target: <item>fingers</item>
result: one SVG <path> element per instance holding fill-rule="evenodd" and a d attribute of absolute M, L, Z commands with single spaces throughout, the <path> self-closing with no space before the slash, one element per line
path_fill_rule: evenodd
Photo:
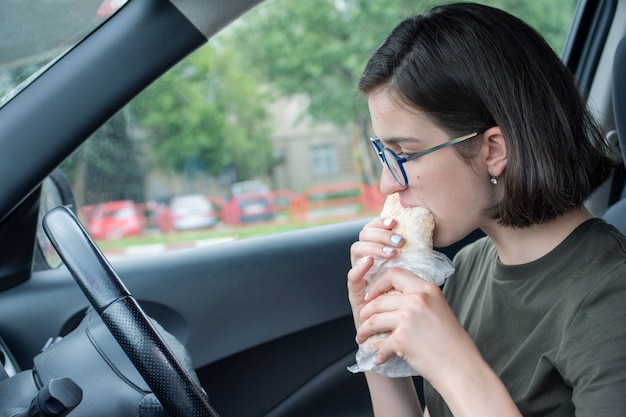
<path fill-rule="evenodd" d="M 365 298 L 367 283 L 364 277 L 374 263 L 374 259 L 370 256 L 367 256 L 360 259 L 348 273 L 347 278 L 348 296 L 353 312 L 356 327 L 359 327 L 360 320 L 359 318 L 361 309 L 365 304 Z"/>
<path fill-rule="evenodd" d="M 396 223 L 395 219 L 385 218 L 377 218 L 368 223 L 361 231 L 359 235 L 359 240 L 352 245 L 351 250 L 351 261 L 353 266 L 361 258 L 367 256 L 376 256 L 388 259 L 393 258 L 397 253 L 397 248 L 402 247 L 405 242 L 402 236 L 395 234 L 392 230 Z"/>
<path fill-rule="evenodd" d="M 359 319 L 362 324 L 358 331 L 356 340 L 359 344 L 364 342 L 366 339 L 375 334 L 387 332 L 393 330 L 397 324 L 397 320 L 392 313 L 398 312 L 401 299 L 398 293 L 393 291 L 389 293 L 383 294 L 369 302 L 361 309 L 361 313 Z"/>
<path fill-rule="evenodd" d="M 374 258 L 371 256 L 366 256 L 359 259 L 351 269 L 348 273 L 348 288 L 351 293 L 356 292 L 362 292 L 363 298 L 365 294 L 364 292 L 367 284 L 364 278 L 367 273 L 374 263 Z"/>
<path fill-rule="evenodd" d="M 366 303 L 362 308 L 358 319 L 361 324 L 357 333 L 357 343 L 361 344 L 374 334 L 386 333 L 390 334 L 378 347 L 376 364 L 385 363 L 392 355 L 396 355 L 408 361 L 411 358 L 420 357 L 417 352 L 421 349 L 422 353 L 428 350 L 422 339 L 425 334 L 431 335 L 442 332 L 451 322 L 458 324 L 454 315 L 449 308 L 438 286 L 418 278 L 412 273 L 396 268 L 391 268 L 369 287 L 366 299 Z"/>
<path fill-rule="evenodd" d="M 356 340 L 358 344 L 362 344 L 366 342 L 368 338 L 378 335 L 385 335 L 376 342 L 376 358 L 375 363 L 379 365 L 386 362 L 392 356 L 397 354 L 396 350 L 397 345 L 394 339 L 397 331 L 402 322 L 403 315 L 400 309 L 397 309 L 398 301 L 395 293 L 384 294 L 367 304 L 367 306 L 374 304 L 384 305 L 382 308 L 384 312 L 373 314 L 358 328 Z"/>
<path fill-rule="evenodd" d="M 429 287 L 438 288 L 436 285 L 422 279 L 413 273 L 400 268 L 394 267 L 389 269 L 379 276 L 372 283 L 368 291 L 366 301 L 372 300 L 382 294 L 384 294 L 392 290 L 396 290 L 402 293 L 417 293 L 426 291 L 430 291 Z"/>

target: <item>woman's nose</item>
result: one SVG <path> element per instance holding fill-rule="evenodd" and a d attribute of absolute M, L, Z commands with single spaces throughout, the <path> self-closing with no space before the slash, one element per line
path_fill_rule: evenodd
<path fill-rule="evenodd" d="M 381 177 L 380 186 L 380 190 L 383 195 L 387 196 L 404 189 L 407 187 L 402 187 L 394 177 L 391 172 L 387 166 L 383 166 Z"/>

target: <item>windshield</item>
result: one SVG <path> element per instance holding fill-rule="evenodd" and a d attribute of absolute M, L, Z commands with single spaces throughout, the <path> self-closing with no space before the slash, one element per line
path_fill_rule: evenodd
<path fill-rule="evenodd" d="M 35 79 L 51 64 L 88 35 L 121 7 L 128 0 L 3 0 L 0 10 L 0 108 Z"/>

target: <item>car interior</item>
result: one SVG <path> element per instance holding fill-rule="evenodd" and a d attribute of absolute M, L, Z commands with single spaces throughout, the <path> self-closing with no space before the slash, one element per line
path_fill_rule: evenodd
<path fill-rule="evenodd" d="M 622 75 L 623 69 L 626 65 L 626 37 L 621 39 L 616 49 L 613 63 L 612 78 L 612 88 L 613 106 L 615 121 L 615 131 L 618 139 L 618 143 L 622 156 L 622 161 L 626 161 L 626 84 Z M 603 216 L 606 221 L 612 224 L 625 234 L 626 232 L 626 200 L 624 197 L 622 184 L 624 171 L 615 172 L 614 181 L 615 187 L 613 191 L 615 202 L 607 209 Z"/>
<path fill-rule="evenodd" d="M 239 18 L 259 6 L 260 0 L 129 0 L 96 29 L 31 79 L 20 91 L 0 106 L 0 279 L 0 417 L 37 415 L 30 409 L 45 408 L 46 399 L 54 398 L 64 405 L 57 415 L 88 416 L 184 415 L 253 417 L 308 416 L 373 416 L 364 375 L 346 371 L 354 363 L 356 350 L 354 323 L 347 298 L 346 274 L 350 267 L 349 250 L 368 218 L 347 221 L 163 253 L 106 259 L 79 221 L 73 192 L 57 168 L 96 131 L 152 83 Z M 562 55 L 614 148 L 626 158 L 626 85 L 622 75 L 626 57 L 626 0 L 603 0 L 596 2 L 579 1 Z M 622 166 L 587 204 L 594 214 L 626 231 L 625 171 Z M 478 230 L 456 245 L 437 249 L 452 258 L 460 248 L 482 235 Z M 65 264 L 50 267 L 46 251 L 58 252 Z M 120 306 L 120 317 L 96 316 L 111 305 Z"/>

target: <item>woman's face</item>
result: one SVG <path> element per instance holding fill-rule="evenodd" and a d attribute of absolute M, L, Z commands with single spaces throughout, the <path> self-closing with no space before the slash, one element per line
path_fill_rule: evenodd
<path fill-rule="evenodd" d="M 380 187 L 383 194 L 388 195 L 399 192 L 401 204 L 406 207 L 421 206 L 427 208 L 434 214 L 435 220 L 434 245 L 441 247 L 457 242 L 477 228 L 482 228 L 489 220 L 483 211 L 490 205 L 493 189 L 485 162 L 480 162 L 482 152 L 478 152 L 475 162 L 471 167 L 455 152 L 454 145 L 439 150 L 403 164 L 408 178 L 408 187 L 402 187 L 394 178 L 386 166 L 383 170 Z M 384 146 L 391 149 L 400 156 L 406 153 L 416 153 L 446 142 L 452 138 L 432 121 L 427 115 L 409 107 L 384 88 L 371 93 L 367 98 L 374 131 Z M 483 135 L 479 136 L 473 140 L 483 141 Z"/>

